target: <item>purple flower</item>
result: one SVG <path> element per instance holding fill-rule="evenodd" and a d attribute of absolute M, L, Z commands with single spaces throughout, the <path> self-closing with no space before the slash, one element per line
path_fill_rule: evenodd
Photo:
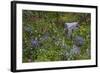
<path fill-rule="evenodd" d="M 32 46 L 35 47 L 39 46 L 39 41 L 37 40 L 32 39 L 31 42 Z"/>
<path fill-rule="evenodd" d="M 76 44 L 78 46 L 82 46 L 84 43 L 84 39 L 82 37 L 78 36 L 75 38 L 74 44 Z"/>
<path fill-rule="evenodd" d="M 78 46 L 74 45 L 73 46 L 73 47 L 70 52 L 71 55 L 76 54 L 80 54 L 80 48 Z"/>

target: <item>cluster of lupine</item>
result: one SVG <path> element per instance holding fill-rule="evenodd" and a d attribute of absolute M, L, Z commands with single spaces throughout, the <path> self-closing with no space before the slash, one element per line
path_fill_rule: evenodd
<path fill-rule="evenodd" d="M 69 61 L 71 59 L 72 55 L 79 55 L 80 54 L 80 48 L 84 44 L 84 39 L 81 36 L 77 36 L 74 38 L 70 40 L 73 41 L 74 43 L 73 43 L 73 47 L 71 47 L 69 51 L 67 49 L 68 48 L 68 45 L 65 42 L 63 42 L 65 40 L 57 38 L 56 36 L 51 37 L 52 38 L 52 43 L 54 42 L 55 45 L 61 48 L 61 49 L 64 48 L 64 51 L 59 53 L 63 53 L 63 55 L 65 57 L 67 56 Z M 31 39 L 31 44 L 33 48 L 41 47 L 40 44 L 43 44 L 43 43 L 45 40 L 48 40 L 49 37 L 50 37 L 49 35 L 50 35 L 47 31 L 42 37 L 40 37 L 38 40 L 36 37 L 35 39 Z M 76 24 L 70 26 L 70 25 L 67 25 L 67 27 L 63 28 L 66 29 L 66 30 L 63 31 L 66 31 L 68 29 L 68 32 L 70 32 L 70 33 L 67 33 L 67 35 L 72 34 L 74 31 L 73 32 L 70 32 L 70 31 L 75 30 L 77 27 L 75 27 L 76 26 Z M 70 28 L 72 28 L 72 30 L 69 30 Z M 29 31 L 31 33 L 31 31 Z M 67 28 L 70 27 L 70 28 Z M 73 40 L 73 39 L 75 39 Z M 69 23 L 70 24 L 70 23 Z M 72 24 L 72 23 L 71 24 Z M 66 34 L 66 33 L 65 33 Z M 72 35 L 71 35 L 72 36 Z M 66 37 L 67 38 L 67 37 Z"/>
<path fill-rule="evenodd" d="M 38 47 L 39 45 L 39 41 L 35 39 L 33 39 L 31 40 L 32 46 L 33 47 Z"/>
<path fill-rule="evenodd" d="M 67 34 L 68 38 L 70 38 L 72 42 L 73 40 L 73 47 L 71 48 L 69 52 L 67 52 L 67 57 L 68 55 L 69 59 L 73 56 L 71 55 L 79 55 L 80 53 L 80 47 L 84 44 L 84 40 L 83 37 L 79 36 L 74 36 L 73 38 L 72 33 L 76 30 L 79 29 L 79 24 L 77 22 L 74 22 L 70 23 L 65 23 L 65 32 L 67 30 L 68 33 Z M 66 53 L 65 54 L 66 56 Z M 72 37 L 72 38 L 71 38 L 71 37 Z"/>

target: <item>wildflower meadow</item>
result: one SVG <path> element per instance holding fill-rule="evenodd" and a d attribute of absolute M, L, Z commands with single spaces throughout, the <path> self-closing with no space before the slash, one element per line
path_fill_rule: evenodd
<path fill-rule="evenodd" d="M 91 52 L 90 54 L 91 48 L 91 14 L 89 13 L 81 13 L 69 12 L 65 12 L 41 11 L 27 10 L 23 10 L 22 13 L 22 25 L 23 31 L 22 42 L 23 42 L 22 60 L 24 63 L 31 62 L 40 62 L 57 61 L 63 61 L 80 60 L 84 60 L 91 59 Z"/>

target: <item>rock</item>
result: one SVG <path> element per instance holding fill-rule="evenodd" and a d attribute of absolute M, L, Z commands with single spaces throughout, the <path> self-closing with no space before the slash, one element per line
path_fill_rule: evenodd
<path fill-rule="evenodd" d="M 69 38 L 72 37 L 72 32 L 79 28 L 79 26 L 78 22 L 73 22 L 71 23 L 65 23 L 64 30 L 67 31 L 67 34 Z"/>

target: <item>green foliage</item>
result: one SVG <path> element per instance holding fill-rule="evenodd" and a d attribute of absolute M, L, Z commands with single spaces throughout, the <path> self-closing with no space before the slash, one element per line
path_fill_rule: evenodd
<path fill-rule="evenodd" d="M 39 11 L 23 10 L 23 42 L 23 62 L 33 62 L 50 61 L 55 61 L 72 60 L 78 60 L 89 59 L 91 58 L 90 53 L 91 48 L 90 45 L 91 41 L 89 40 L 91 39 L 90 34 L 91 31 L 90 26 L 90 14 L 88 13 L 80 13 L 62 12 L 53 12 Z M 64 23 L 66 23 L 67 22 L 79 22 L 80 26 L 80 28 L 76 30 L 72 33 L 73 38 L 72 39 L 67 38 L 67 35 L 64 29 Z M 85 42 L 84 43 L 80 48 L 81 50 L 80 54 L 71 54 L 70 52 L 73 46 L 73 39 L 76 36 L 81 36 L 83 37 Z M 32 39 L 38 40 L 39 45 L 35 47 L 36 46 L 32 45 Z M 45 36 L 43 36 L 47 33 L 49 35 Z M 86 20 L 83 20 L 84 19 Z"/>

